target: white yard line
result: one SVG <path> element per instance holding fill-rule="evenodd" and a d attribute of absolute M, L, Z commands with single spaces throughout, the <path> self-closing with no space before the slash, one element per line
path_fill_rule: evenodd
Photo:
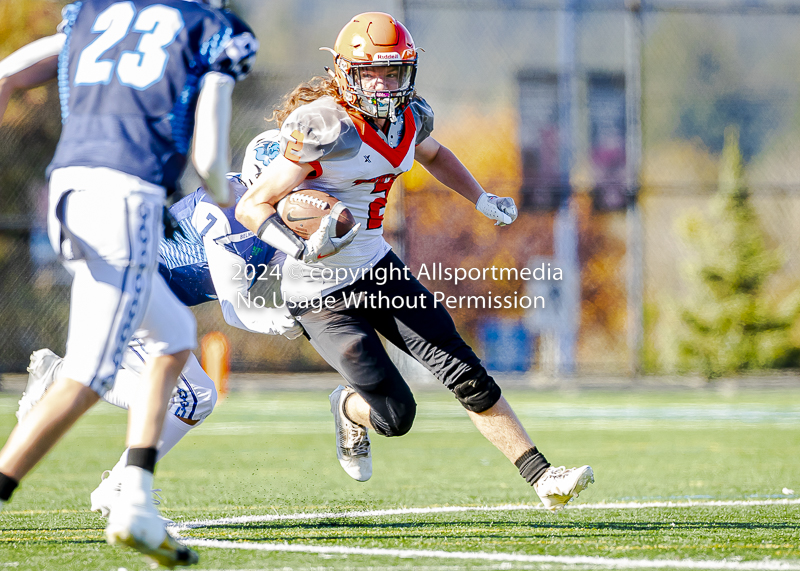
<path fill-rule="evenodd" d="M 403 508 L 379 510 L 335 512 L 311 512 L 288 514 L 268 514 L 192 521 L 170 525 L 171 529 L 178 531 L 222 525 L 253 523 L 275 521 L 296 521 L 326 519 L 334 519 L 422 514 L 469 512 L 539 511 L 545 511 L 541 503 L 536 505 L 509 505 L 477 507 L 473 506 L 451 506 L 416 508 Z M 781 499 L 714 501 L 682 501 L 601 503 L 589 504 L 572 504 L 566 509 L 573 510 L 624 510 L 654 508 L 728 507 L 744 506 L 791 505 L 800 505 L 800 498 Z"/>
<path fill-rule="evenodd" d="M 191 546 L 273 552 L 314 553 L 322 555 L 355 555 L 409 558 L 419 558 L 529 563 L 586 567 L 620 569 L 728 569 L 740 571 L 800 571 L 800 563 L 795 561 L 785 562 L 770 560 L 757 561 L 636 559 L 577 556 L 556 556 L 477 552 L 401 549 L 368 548 L 277 543 L 239 542 L 206 539 L 180 538 L 184 543 Z M 466 506 L 452 506 L 337 512 L 325 512 L 245 516 L 188 522 L 170 526 L 172 530 L 179 532 L 185 530 L 222 525 L 277 521 L 293 521 L 391 516 L 398 515 L 468 512 L 539 511 L 545 509 L 540 505 L 503 505 L 482 507 Z M 632 502 L 585 504 L 572 505 L 569 509 L 589 510 L 606 509 L 629 510 L 633 509 L 787 505 L 799 505 L 800 499 L 787 499 L 667 502 Z"/>
<path fill-rule="evenodd" d="M 264 543 L 247 543 L 228 541 L 197 539 L 183 539 L 184 543 L 191 546 L 230 549 L 239 549 L 259 551 L 351 555 L 377 556 L 407 558 L 425 558 L 492 561 L 570 565 L 624 569 L 729 569 L 741 571 L 758 571 L 762 570 L 795 571 L 800 570 L 800 564 L 766 560 L 754 562 L 694 560 L 689 559 L 675 560 L 657 560 L 576 556 L 555 556 L 474 552 L 454 552 L 435 550 L 389 549 Z"/>

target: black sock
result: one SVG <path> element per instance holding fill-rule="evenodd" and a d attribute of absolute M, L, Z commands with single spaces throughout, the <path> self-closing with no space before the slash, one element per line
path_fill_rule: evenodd
<path fill-rule="evenodd" d="M 544 473 L 550 465 L 542 454 L 534 447 L 524 453 L 520 458 L 515 461 L 515 465 L 517 466 L 522 477 L 532 486 Z"/>
<path fill-rule="evenodd" d="M 128 452 L 127 466 L 134 466 L 139 467 L 152 473 L 154 473 L 156 461 L 157 451 L 155 448 L 130 448 Z"/>
<path fill-rule="evenodd" d="M 354 424 L 364 427 L 360 424 L 351 419 L 347 413 L 346 406 L 346 404 L 350 397 L 351 397 L 357 394 L 356 392 L 352 392 L 346 396 L 344 401 L 342 405 L 342 410 L 343 414 L 347 420 Z"/>
<path fill-rule="evenodd" d="M 4 474 L 0 473 L 0 501 L 9 501 L 13 492 L 18 486 L 19 482 L 9 477 Z"/>

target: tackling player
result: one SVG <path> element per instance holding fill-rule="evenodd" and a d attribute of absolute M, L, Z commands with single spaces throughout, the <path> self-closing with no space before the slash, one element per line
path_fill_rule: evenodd
<path fill-rule="evenodd" d="M 438 180 L 475 204 L 477 210 L 501 226 L 512 223 L 518 215 L 513 200 L 487 193 L 452 152 L 431 137 L 434 112 L 414 91 L 418 54 L 413 39 L 404 26 L 386 13 L 364 13 L 353 18 L 341 31 L 332 50 L 335 65 L 328 78 L 319 78 L 294 90 L 274 116 L 281 126 L 277 140 L 264 133 L 250 144 L 242 171 L 250 188 L 236 208 L 236 218 L 264 240 L 287 253 L 282 288 L 291 312 L 306 330 L 314 347 L 352 386 L 336 388 L 330 398 L 337 429 L 337 454 L 348 475 L 363 482 L 373 473 L 367 428 L 385 436 L 400 436 L 410 431 L 417 408 L 412 393 L 382 346 L 378 333 L 420 362 L 455 394 L 480 432 L 515 463 L 524 479 L 532 484 L 546 507 L 556 510 L 594 481 L 590 466 L 570 469 L 552 467 L 536 447 L 472 349 L 462 340 L 445 308 L 434 305 L 431 293 L 408 273 L 382 236 L 383 215 L 391 184 L 417 160 Z M 344 203 L 363 227 L 349 247 L 310 247 L 285 226 L 273 207 L 294 188 L 314 188 L 326 191 Z M 399 308 L 348 307 L 346 300 L 360 295 L 400 299 Z M 384 284 L 360 271 L 378 267 L 394 278 Z M 258 158 L 273 144 L 279 145 L 278 156 L 266 166 Z M 311 302 L 325 296 L 325 304 Z"/>
<path fill-rule="evenodd" d="M 4 111 L 10 92 L 58 77 L 63 128 L 53 161 L 48 168 L 49 188 L 48 230 L 51 242 L 73 277 L 67 350 L 60 377 L 39 403 L 12 432 L 0 454 L 0 506 L 9 499 L 17 485 L 79 417 L 112 387 L 127 344 L 137 330 L 152 357 L 136 405 L 131 407 L 127 441 L 130 448 L 119 495 L 113 505 L 106 530 L 108 543 L 129 545 L 166 566 L 195 564 L 198 554 L 170 537 L 150 498 L 157 448 L 169 397 L 196 341 L 194 317 L 170 291 L 156 270 L 165 196 L 175 190 L 194 136 L 193 162 L 211 196 L 223 206 L 233 203 L 226 179 L 232 90 L 234 82 L 248 73 L 257 49 L 257 42 L 243 22 L 219 9 L 223 0 L 206 0 L 214 5 L 186 0 L 85 0 L 65 6 L 58 34 L 23 47 L 0 63 L 0 111 Z"/>
<path fill-rule="evenodd" d="M 291 340 L 302 334 L 302 329 L 284 307 L 258 307 L 241 303 L 239 295 L 245 296 L 257 281 L 263 281 L 266 286 L 263 296 L 267 301 L 281 304 L 278 278 L 285 255 L 259 240 L 234 219 L 234 207 L 222 208 L 215 204 L 202 188 L 171 206 L 170 212 L 181 230 L 171 239 L 161 239 L 159 251 L 159 271 L 173 292 L 184 305 L 193 306 L 217 300 L 229 325 L 251 332 L 285 336 Z M 213 411 L 217 398 L 214 383 L 203 370 L 195 356 L 190 354 L 171 397 L 159 443 L 156 462 L 160 461 L 188 432 L 203 422 Z M 146 364 L 152 359 L 143 340 L 135 337 L 126 350 L 113 388 L 101 396 L 108 402 L 127 410 L 138 397 Z M 29 381 L 21 400 L 17 416 L 20 422 L 41 398 L 58 376 L 64 360 L 48 349 L 40 349 L 31 356 Z M 104 473 L 101 483 L 91 494 L 91 509 L 106 517 L 118 494 L 128 455 L 127 449 L 113 469 Z M 227 175 L 237 201 L 247 189 L 237 175 Z"/>

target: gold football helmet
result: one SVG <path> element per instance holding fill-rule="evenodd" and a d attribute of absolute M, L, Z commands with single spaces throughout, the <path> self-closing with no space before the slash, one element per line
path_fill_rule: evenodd
<path fill-rule="evenodd" d="M 340 32 L 333 48 L 319 48 L 331 52 L 334 57 L 334 77 L 341 96 L 347 104 L 372 117 L 389 119 L 394 122 L 402 113 L 414 93 L 418 54 L 413 40 L 407 29 L 390 15 L 378 12 L 369 12 L 355 16 Z"/>

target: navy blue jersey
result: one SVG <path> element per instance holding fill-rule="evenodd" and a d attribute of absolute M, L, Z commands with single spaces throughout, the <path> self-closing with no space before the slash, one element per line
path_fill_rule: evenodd
<path fill-rule="evenodd" d="M 262 241 L 235 219 L 235 205 L 228 208 L 222 209 L 208 197 L 203 189 L 199 189 L 171 206 L 170 211 L 183 231 L 185 236 L 176 235 L 174 240 L 162 240 L 160 247 L 160 257 L 159 270 L 172 291 L 188 307 L 217 299 L 217 293 L 213 283 L 206 253 L 206 248 L 223 248 L 238 257 L 241 268 L 235 269 L 232 262 L 223 270 L 232 270 L 229 280 L 242 279 L 246 265 L 251 266 L 255 273 L 251 273 L 248 288 L 252 286 L 259 276 L 263 276 L 266 266 L 274 256 L 276 250 Z M 236 202 L 244 193 L 247 187 L 235 176 Z"/>
<path fill-rule="evenodd" d="M 202 75 L 211 71 L 226 73 L 237 79 L 246 75 L 258 45 L 246 25 L 231 14 L 200 3 L 183 0 L 84 0 L 66 6 L 60 30 L 68 36 L 59 58 L 58 82 L 62 108 L 63 130 L 54 158 L 48 170 L 71 166 L 107 167 L 133 175 L 173 191 L 185 164 L 194 127 L 195 108 Z"/>

